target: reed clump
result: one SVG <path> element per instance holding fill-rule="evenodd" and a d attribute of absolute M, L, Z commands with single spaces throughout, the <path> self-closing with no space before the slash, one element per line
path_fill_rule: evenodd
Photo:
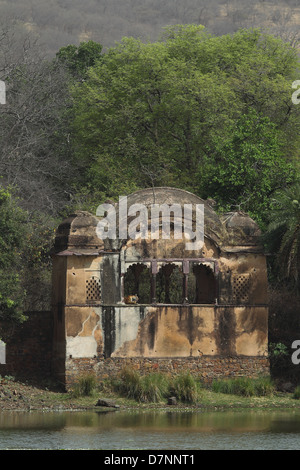
<path fill-rule="evenodd" d="M 112 386 L 114 391 L 128 398 L 132 398 L 139 402 L 152 402 L 157 403 L 162 401 L 171 396 L 176 397 L 179 401 L 189 403 L 194 403 L 198 400 L 201 387 L 200 383 L 189 373 L 180 373 L 173 377 L 163 373 L 153 372 L 142 375 L 135 370 L 129 367 L 125 367 L 120 373 L 117 378 L 112 381 Z"/>

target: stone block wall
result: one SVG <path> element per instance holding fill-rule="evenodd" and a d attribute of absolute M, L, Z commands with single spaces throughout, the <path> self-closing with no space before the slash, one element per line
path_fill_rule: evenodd
<path fill-rule="evenodd" d="M 269 360 L 267 357 L 255 356 L 234 356 L 230 357 L 210 356 L 202 356 L 198 358 L 191 357 L 183 358 L 111 358 L 100 360 L 96 358 L 82 359 L 69 359 L 66 363 L 66 389 L 70 389 L 80 375 L 94 373 L 98 377 L 99 381 L 109 378 L 115 377 L 125 366 L 129 366 L 143 374 L 150 372 L 157 372 L 168 373 L 174 375 L 178 373 L 190 371 L 191 374 L 200 379 L 205 383 L 209 384 L 215 379 L 220 379 L 240 376 L 249 377 L 270 376 Z"/>

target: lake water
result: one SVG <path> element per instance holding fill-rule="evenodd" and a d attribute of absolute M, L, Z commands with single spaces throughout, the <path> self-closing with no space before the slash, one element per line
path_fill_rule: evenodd
<path fill-rule="evenodd" d="M 171 411 L 144 411 L 132 412 L 119 410 L 111 412 L 80 411 L 76 412 L 0 412 L 0 449 L 53 450 L 67 449 L 104 450 L 256 450 L 300 450 L 300 410 L 274 411 L 216 411 L 212 412 L 190 411 L 185 412 Z"/>

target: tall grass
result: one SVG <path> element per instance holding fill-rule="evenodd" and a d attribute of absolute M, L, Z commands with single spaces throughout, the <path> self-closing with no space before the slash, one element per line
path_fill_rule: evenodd
<path fill-rule="evenodd" d="M 273 394 L 274 390 L 274 385 L 269 377 L 253 378 L 241 377 L 231 379 L 219 380 L 213 381 L 212 386 L 212 390 L 218 393 L 231 394 L 248 397 L 259 396 L 269 396 Z"/>
<path fill-rule="evenodd" d="M 174 376 L 157 372 L 142 375 L 137 371 L 129 367 L 125 367 L 119 374 L 117 378 L 111 381 L 112 386 L 114 391 L 125 397 L 133 399 L 139 402 L 161 402 L 172 395 L 179 401 L 183 403 L 190 403 L 195 404 L 201 399 L 202 389 L 201 382 L 194 377 L 190 372 L 179 373 Z M 237 395 L 246 397 L 261 396 L 271 396 L 275 389 L 274 385 L 269 377 L 254 378 L 242 377 L 238 377 L 230 379 L 213 381 L 211 388 L 214 392 Z"/>
<path fill-rule="evenodd" d="M 79 377 L 77 382 L 74 385 L 74 387 L 72 393 L 74 397 L 91 396 L 93 395 L 96 390 L 97 386 L 97 380 L 94 374 L 88 374 L 88 373 Z"/>
<path fill-rule="evenodd" d="M 169 387 L 169 379 L 164 375 L 160 373 L 152 373 L 141 377 L 141 386 L 139 396 L 139 401 L 146 402 L 160 402 L 167 396 Z"/>
<path fill-rule="evenodd" d="M 199 396 L 199 385 L 192 375 L 188 373 L 179 374 L 172 378 L 168 374 L 158 373 L 158 372 L 141 375 L 136 371 L 126 366 L 120 373 L 117 379 L 113 380 L 112 383 L 113 389 L 125 397 L 134 399 L 140 402 L 160 402 L 170 396 L 174 396 L 179 400 L 183 402 L 195 403 Z"/>
<path fill-rule="evenodd" d="M 300 400 L 300 386 L 298 385 L 295 389 L 293 394 L 293 398 L 298 400 L 299 398 Z"/>
<path fill-rule="evenodd" d="M 135 399 L 139 396 L 140 390 L 140 376 L 138 372 L 134 370 L 129 367 L 124 367 L 122 371 L 121 371 L 117 380 L 112 383 L 114 387 L 120 394 L 129 398 Z"/>
<path fill-rule="evenodd" d="M 174 377 L 170 385 L 170 390 L 171 394 L 175 396 L 179 400 L 183 402 L 191 403 L 195 403 L 199 398 L 200 383 L 196 381 L 194 377 L 188 372 L 186 373 L 182 373 Z"/>
<path fill-rule="evenodd" d="M 115 391 L 128 398 L 132 398 L 140 402 L 159 402 L 166 396 L 169 385 L 168 378 L 160 373 L 152 373 L 142 376 L 136 371 L 129 367 L 125 367 L 116 379 L 112 381 L 112 385 Z"/>

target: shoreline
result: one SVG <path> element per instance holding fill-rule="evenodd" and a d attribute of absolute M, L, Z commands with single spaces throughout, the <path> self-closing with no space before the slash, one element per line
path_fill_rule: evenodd
<path fill-rule="evenodd" d="M 300 410 L 300 400 L 293 398 L 293 393 L 283 392 L 276 391 L 273 395 L 266 397 L 246 397 L 213 392 L 208 389 L 203 390 L 197 403 L 193 404 L 179 402 L 171 406 L 167 402 L 155 403 L 140 403 L 130 399 L 124 398 L 106 391 L 99 391 L 95 392 L 90 396 L 76 397 L 70 392 L 64 392 L 52 389 L 42 385 L 35 385 L 10 379 L 0 378 L 0 411 L 29 412 L 34 411 L 39 412 L 59 412 L 64 411 L 68 412 L 79 411 L 111 412 L 116 411 L 141 411 L 164 411 L 173 412 L 192 411 L 196 412 L 227 411 L 247 411 L 260 410 L 269 411 L 281 410 Z M 100 406 L 96 405 L 99 399 L 108 401 L 114 406 Z"/>

